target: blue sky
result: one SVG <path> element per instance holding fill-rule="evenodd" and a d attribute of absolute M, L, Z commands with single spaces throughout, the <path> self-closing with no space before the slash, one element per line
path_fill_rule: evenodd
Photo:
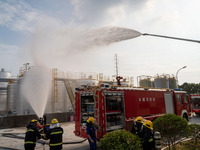
<path fill-rule="evenodd" d="M 17 76 L 19 69 L 23 64 L 28 62 L 32 65 L 39 65 L 46 66 L 50 68 L 58 68 L 66 72 L 70 71 L 77 72 L 92 72 L 103 73 L 106 75 L 111 75 L 115 74 L 115 66 L 114 57 L 117 53 L 119 61 L 119 75 L 133 76 L 136 83 L 137 76 L 142 75 L 154 76 L 158 74 L 176 74 L 177 70 L 184 66 L 188 67 L 180 71 L 178 75 L 180 84 L 185 82 L 196 83 L 200 83 L 200 44 L 196 43 L 146 36 L 142 36 L 132 39 L 116 43 L 106 46 L 92 47 L 87 50 L 81 50 L 85 45 L 85 39 L 76 38 L 83 29 L 87 29 L 114 26 L 123 27 L 133 29 L 143 33 L 148 33 L 172 36 L 184 38 L 200 40 L 200 26 L 199 13 L 200 1 L 198 0 L 141 0 L 42 0 L 0 0 L 0 68 L 5 68 L 5 70 L 10 71 L 13 76 Z"/>

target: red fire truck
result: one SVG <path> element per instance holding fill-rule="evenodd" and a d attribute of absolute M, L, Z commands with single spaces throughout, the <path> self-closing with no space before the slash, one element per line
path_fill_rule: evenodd
<path fill-rule="evenodd" d="M 192 112 L 195 112 L 195 114 L 200 115 L 200 94 L 191 94 L 191 102 Z"/>
<path fill-rule="evenodd" d="M 75 135 L 85 138 L 87 138 L 86 131 L 86 122 L 89 116 L 95 117 L 97 129 L 97 138 L 99 139 L 108 132 L 118 129 L 124 129 L 128 130 L 132 127 L 133 121 L 137 116 L 141 116 L 146 119 L 153 120 L 160 116 L 165 115 L 163 114 L 173 113 L 184 118 L 188 120 L 191 114 L 190 96 L 186 92 L 182 91 L 178 91 L 163 89 L 156 89 L 136 88 L 117 86 L 112 86 L 105 84 L 100 85 L 102 86 L 92 87 L 88 87 L 76 89 L 75 102 Z"/>

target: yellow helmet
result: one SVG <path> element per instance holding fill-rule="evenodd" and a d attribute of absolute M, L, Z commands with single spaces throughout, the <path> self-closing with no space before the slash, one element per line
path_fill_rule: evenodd
<path fill-rule="evenodd" d="M 143 123 L 143 125 L 152 130 L 153 128 L 153 123 L 151 121 L 147 120 Z"/>
<path fill-rule="evenodd" d="M 52 124 L 57 123 L 58 123 L 58 120 L 55 118 L 51 120 L 51 122 Z"/>
<path fill-rule="evenodd" d="M 31 122 L 35 123 L 37 126 L 38 122 L 36 119 L 35 119 L 32 119 Z"/>
<path fill-rule="evenodd" d="M 143 118 L 139 116 L 140 117 L 136 117 L 135 121 L 141 123 L 143 123 Z"/>
<path fill-rule="evenodd" d="M 95 121 L 96 120 L 92 117 L 89 117 L 87 121 L 89 123 L 94 123 Z"/>

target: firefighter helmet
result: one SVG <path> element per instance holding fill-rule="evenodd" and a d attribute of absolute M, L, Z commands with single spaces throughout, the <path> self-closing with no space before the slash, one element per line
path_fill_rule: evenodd
<path fill-rule="evenodd" d="M 144 126 L 152 130 L 153 128 L 153 123 L 151 121 L 147 120 L 143 123 Z"/>
<path fill-rule="evenodd" d="M 36 124 L 37 126 L 38 122 L 36 119 L 35 119 L 32 119 L 31 122 Z"/>
<path fill-rule="evenodd" d="M 137 117 L 136 117 L 135 121 L 141 123 L 143 123 L 143 118 L 139 116 Z"/>
<path fill-rule="evenodd" d="M 51 120 L 52 125 L 53 124 L 58 123 L 58 120 L 55 118 Z"/>
<path fill-rule="evenodd" d="M 89 123 L 94 123 L 95 121 L 96 120 L 92 117 L 89 117 L 87 121 Z"/>

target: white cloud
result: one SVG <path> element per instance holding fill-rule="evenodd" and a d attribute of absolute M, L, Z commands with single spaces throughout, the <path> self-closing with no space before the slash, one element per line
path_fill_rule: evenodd
<path fill-rule="evenodd" d="M 81 23 L 86 24 L 92 26 L 112 25 L 116 25 L 120 22 L 123 21 L 127 13 L 135 11 L 139 9 L 145 4 L 146 0 L 139 0 L 141 1 L 133 0 L 135 1 L 129 0 L 110 0 L 108 1 L 104 0 L 98 1 L 100 0 L 83 0 L 85 1 L 79 0 L 71 0 L 71 2 L 74 7 L 75 12 L 74 13 L 78 18 Z"/>
<path fill-rule="evenodd" d="M 112 21 L 110 23 L 110 25 L 115 25 L 119 23 L 117 22 L 119 22 L 124 19 L 125 19 L 126 14 L 125 7 L 124 5 L 120 5 L 118 6 L 112 7 L 107 10 L 107 15 L 108 13 L 109 18 L 112 18 Z M 107 23 L 108 22 L 111 20 L 108 21 L 107 19 Z"/>
<path fill-rule="evenodd" d="M 34 27 L 38 22 L 41 19 L 46 17 L 41 11 L 34 9 L 28 4 L 26 3 L 22 0 L 11 0 L 3 1 L 4 0 L 0 1 L 0 26 L 5 26 L 15 31 L 19 31 L 32 32 L 32 31 Z"/>

